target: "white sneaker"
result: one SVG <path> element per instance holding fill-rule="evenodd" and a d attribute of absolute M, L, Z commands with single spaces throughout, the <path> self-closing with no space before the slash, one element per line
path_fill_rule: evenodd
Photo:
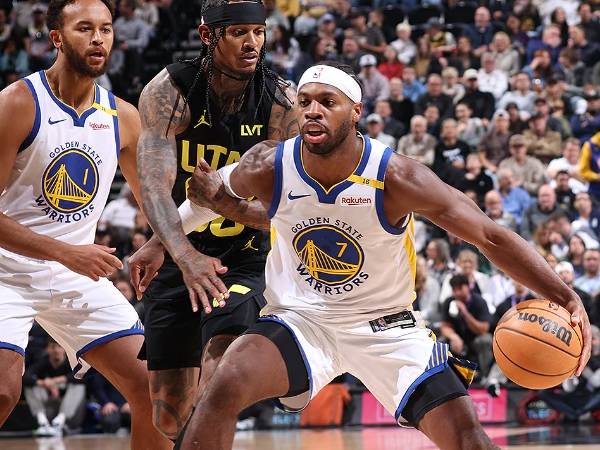
<path fill-rule="evenodd" d="M 44 437 L 48 437 L 57 436 L 56 432 L 54 428 L 48 424 L 38 427 L 33 433 L 37 436 Z"/>
<path fill-rule="evenodd" d="M 252 417 L 243 420 L 237 421 L 236 426 L 236 430 L 239 431 L 244 431 L 253 430 L 255 426 L 256 418 Z"/>

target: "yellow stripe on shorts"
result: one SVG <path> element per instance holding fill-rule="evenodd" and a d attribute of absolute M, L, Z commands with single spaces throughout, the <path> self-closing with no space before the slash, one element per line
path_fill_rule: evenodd
<path fill-rule="evenodd" d="M 237 293 L 243 295 L 244 295 L 251 291 L 251 289 L 247 287 L 240 284 L 233 284 L 228 290 L 228 292 L 233 293 Z M 217 307 L 219 307 L 219 302 L 220 301 L 215 298 L 213 298 L 212 302 L 212 306 L 216 308 Z"/>

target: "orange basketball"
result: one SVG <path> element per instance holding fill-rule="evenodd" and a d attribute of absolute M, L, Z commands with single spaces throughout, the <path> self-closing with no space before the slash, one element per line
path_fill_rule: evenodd
<path fill-rule="evenodd" d="M 582 351 L 582 334 L 580 326 L 575 329 L 570 324 L 570 313 L 562 307 L 547 300 L 535 300 L 522 302 L 508 310 L 498 323 L 493 340 L 493 351 L 496 361 L 506 376 L 518 385 L 532 389 L 543 389 L 556 386 L 574 374 Z"/>

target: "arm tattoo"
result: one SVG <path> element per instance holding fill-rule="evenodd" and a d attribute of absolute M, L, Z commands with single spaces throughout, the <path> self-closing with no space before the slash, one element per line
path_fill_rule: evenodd
<path fill-rule="evenodd" d="M 270 230 L 270 219 L 264 206 L 257 200 L 244 200 L 231 197 L 226 192 L 223 184 L 219 190 L 214 199 L 217 208 L 216 212 L 229 219 L 255 229 L 266 230 Z"/>
<path fill-rule="evenodd" d="M 277 98 L 282 101 L 288 102 L 288 100 L 292 102 L 290 109 L 287 109 L 277 103 L 273 103 L 268 128 L 268 139 L 272 139 L 278 141 L 289 139 L 299 134 L 300 130 L 296 100 L 296 94 L 294 90 L 287 87 L 286 92 L 287 99 L 278 89 L 276 93 Z"/>
<path fill-rule="evenodd" d="M 175 136 L 187 128 L 189 121 L 189 113 L 179 91 L 173 84 L 168 71 L 164 70 L 144 88 L 140 98 L 139 107 L 142 127 L 137 154 L 138 174 L 140 179 L 143 207 L 149 222 L 171 255 L 176 258 L 184 253 L 191 247 L 183 232 L 177 208 L 170 195 L 177 175 L 177 156 Z"/>

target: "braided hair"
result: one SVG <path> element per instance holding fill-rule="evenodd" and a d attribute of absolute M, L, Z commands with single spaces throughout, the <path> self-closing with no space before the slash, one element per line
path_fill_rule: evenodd
<path fill-rule="evenodd" d="M 184 102 L 184 109 L 190 101 L 197 87 L 199 81 L 203 73 L 205 73 L 207 86 L 205 97 L 208 118 L 208 122 L 212 124 L 212 117 L 209 99 L 214 73 L 214 52 L 221 38 L 225 33 L 226 26 L 222 26 L 218 27 L 209 25 L 211 38 L 209 46 L 203 43 L 200 55 L 193 59 L 185 62 L 198 66 L 198 70 L 194 79 L 186 95 Z M 254 83 L 260 83 L 258 106 L 262 101 L 264 95 L 269 95 L 274 102 L 288 110 L 291 108 L 291 101 L 287 96 L 285 91 L 290 85 L 265 65 L 266 47 L 264 43 L 260 51 L 255 73 L 253 74 L 248 83 L 247 89 L 253 89 Z M 229 4 L 229 0 L 204 0 L 201 11 L 203 16 L 207 9 Z M 275 86 L 275 93 L 268 90 L 266 86 L 267 79 L 271 80 Z M 262 4 L 262 0 L 248 0 L 257 3 Z M 254 116 L 255 120 L 259 111 L 257 107 Z M 277 95 L 278 90 L 281 95 Z"/>

